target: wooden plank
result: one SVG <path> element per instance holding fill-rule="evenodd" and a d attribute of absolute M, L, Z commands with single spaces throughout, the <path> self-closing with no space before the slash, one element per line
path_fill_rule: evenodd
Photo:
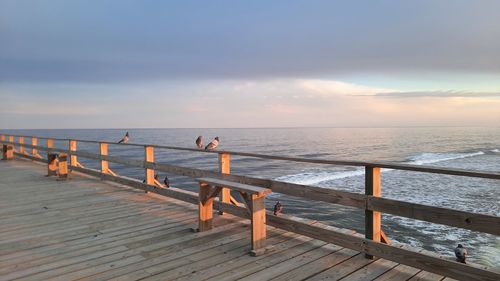
<path fill-rule="evenodd" d="M 77 141 L 73 139 L 71 140 L 69 140 L 70 162 L 70 166 L 76 166 L 78 162 L 77 160 L 77 156 L 73 153 L 77 150 Z"/>
<path fill-rule="evenodd" d="M 377 281 L 405 281 L 409 279 L 416 274 L 422 270 L 416 268 L 405 265 L 400 264 L 389 271 L 387 272 L 375 279 Z"/>
<path fill-rule="evenodd" d="M 359 253 L 355 251 L 348 249 L 344 248 L 342 249 L 331 253 L 318 259 L 306 264 L 301 265 L 282 274 L 270 280 L 275 281 L 302 280 L 304 280 L 330 268 L 350 258 Z"/>
<path fill-rule="evenodd" d="M 102 160 L 100 161 L 101 165 L 101 173 L 106 174 L 108 174 L 109 166 L 108 161 L 104 160 Z M 107 155 L 108 153 L 108 144 L 106 143 L 101 143 L 99 144 L 100 148 L 100 155 Z"/>
<path fill-rule="evenodd" d="M 379 212 L 365 209 L 365 238 L 378 242 L 382 241 L 381 240 L 381 213 Z M 374 167 L 365 167 L 365 195 L 370 196 L 377 197 L 381 197 L 381 172 L 380 168 Z M 365 257 L 373 259 L 373 255 L 366 254 Z"/>
<path fill-rule="evenodd" d="M 21 137 L 18 137 L 19 149 L 19 153 L 24 154 L 25 152 L 25 145 L 24 147 L 25 140 L 23 136 L 19 136 Z"/>
<path fill-rule="evenodd" d="M 3 144 L 2 147 L 2 160 L 12 160 L 14 156 L 14 149 L 13 145 L 7 144 Z"/>
<path fill-rule="evenodd" d="M 263 249 L 266 245 L 266 220 L 265 197 L 258 194 L 254 194 L 250 196 L 252 200 L 251 203 L 251 245 L 252 253 L 255 255 L 260 254 L 259 250 Z"/>
<path fill-rule="evenodd" d="M 212 189 L 210 185 L 200 182 L 199 187 L 199 204 L 198 231 L 203 232 L 212 229 L 213 219 L 213 204 L 214 198 L 211 196 L 209 196 Z"/>
<path fill-rule="evenodd" d="M 229 174 L 230 172 L 230 154 L 224 153 L 219 153 L 218 156 L 219 168 L 219 172 L 223 174 Z M 220 200 L 221 202 L 230 203 L 231 201 L 231 196 L 230 189 L 225 187 L 223 187 L 220 196 Z M 222 212 L 218 212 L 222 215 L 224 213 Z"/>
<path fill-rule="evenodd" d="M 328 255 L 343 248 L 330 244 L 325 244 L 320 247 L 314 248 L 312 250 L 305 252 L 300 255 L 292 256 L 288 255 L 289 259 L 276 264 L 263 270 L 259 270 L 259 271 L 238 280 L 246 281 L 257 280 L 270 280 L 280 275 L 284 274 L 297 268 L 302 266 L 306 267 L 310 263 L 318 259 Z"/>
<path fill-rule="evenodd" d="M 443 279 L 444 279 L 444 277 L 440 275 L 434 273 L 423 271 L 420 272 L 408 280 L 409 281 L 439 281 Z M 462 280 L 466 280 L 468 279 L 464 279 Z"/>
<path fill-rule="evenodd" d="M 228 249 L 222 252 L 219 249 L 215 248 L 210 252 L 202 252 L 198 254 L 190 256 L 188 260 L 181 260 L 165 263 L 158 267 L 151 267 L 144 270 L 151 276 L 143 279 L 146 280 L 168 280 L 177 279 L 185 276 L 191 278 L 195 272 L 215 266 L 227 264 L 231 261 L 242 259 L 249 261 L 256 259 L 248 255 L 248 247 L 239 245 L 239 247 Z M 286 236 L 280 235 L 269 239 L 272 243 L 288 240 Z M 314 247 L 309 244 L 310 249 L 316 247 L 317 243 L 313 243 Z"/>
<path fill-rule="evenodd" d="M 331 281 L 338 280 L 342 278 L 364 266 L 373 262 L 373 260 L 365 258 L 363 254 L 358 254 L 332 267 L 327 270 L 320 273 L 306 280 L 310 281 L 331 280 Z"/>
<path fill-rule="evenodd" d="M 500 235 L 500 217 L 490 215 L 480 214 L 456 210 L 413 203 L 400 201 L 391 199 L 373 197 L 369 196 L 367 199 L 367 208 L 371 210 L 376 210 L 380 212 L 410 218 L 436 223 L 462 228 L 496 235 Z"/>
<path fill-rule="evenodd" d="M 36 137 L 32 137 L 31 140 L 31 146 L 32 144 L 31 148 L 32 148 L 31 154 L 33 157 L 37 157 L 41 158 L 40 157 L 38 153 L 38 151 L 36 147 L 38 143 L 38 139 Z"/>
<path fill-rule="evenodd" d="M 270 189 L 266 188 L 233 182 L 225 180 L 210 178 L 204 177 L 206 178 L 198 178 L 197 181 L 207 183 L 213 185 L 224 187 L 225 186 L 231 189 L 251 194 L 255 194 L 261 196 L 268 194 L 272 192 Z M 229 198 L 227 201 L 223 201 L 223 202 L 228 203 L 230 203 Z"/>
<path fill-rule="evenodd" d="M 154 169 L 146 168 L 145 171 L 145 183 L 149 185 L 155 185 L 155 181 L 154 179 L 155 173 Z M 151 146 L 146 146 L 144 147 L 145 153 L 145 162 L 153 163 L 155 162 L 154 155 L 154 148 Z"/>
<path fill-rule="evenodd" d="M 374 279 L 395 267 L 398 264 L 395 262 L 383 259 L 379 259 L 363 267 L 343 278 L 342 280 L 349 281 L 355 281 L 372 280 Z"/>

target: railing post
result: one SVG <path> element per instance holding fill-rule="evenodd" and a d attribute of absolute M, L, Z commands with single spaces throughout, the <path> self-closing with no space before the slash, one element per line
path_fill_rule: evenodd
<path fill-rule="evenodd" d="M 149 185 L 155 185 L 155 180 L 154 178 L 155 174 L 155 170 L 146 167 L 145 170 L 145 183 Z M 154 147 L 150 146 L 145 146 L 145 162 L 154 163 Z"/>
<path fill-rule="evenodd" d="M 31 137 L 32 152 L 31 153 L 33 157 L 38 157 L 38 151 L 36 147 L 34 146 L 37 146 L 38 142 L 37 138 L 35 137 Z"/>
<path fill-rule="evenodd" d="M 14 136 L 9 136 L 9 141 L 12 145 L 14 151 L 15 151 Z"/>
<path fill-rule="evenodd" d="M 5 160 L 12 160 L 13 158 L 13 150 L 14 152 L 13 145 L 11 144 L 5 144 L 5 142 L 2 146 L 2 159 Z"/>
<path fill-rule="evenodd" d="M 68 177 L 68 166 L 67 162 L 68 158 L 66 153 L 60 153 L 58 159 L 58 170 L 59 178 L 63 179 L 67 179 Z"/>
<path fill-rule="evenodd" d="M 226 153 L 220 153 L 218 154 L 219 168 L 219 172 L 225 174 L 230 174 L 230 154 Z M 230 189 L 228 188 L 222 188 L 220 195 L 220 201 L 225 203 L 229 203 L 231 202 L 230 197 L 231 199 Z M 220 215 L 225 214 L 221 211 L 218 211 Z"/>
<path fill-rule="evenodd" d="M 5 142 L 6 138 L 6 136 L 2 134 L 1 136 L 0 134 L 0 141 Z"/>
<path fill-rule="evenodd" d="M 101 172 L 105 174 L 110 173 L 108 172 L 109 166 L 109 165 L 108 161 L 101 158 Z M 106 143 L 100 143 L 100 153 L 101 157 L 104 156 L 108 155 L 108 144 Z"/>
<path fill-rule="evenodd" d="M 373 211 L 365 209 L 365 238 L 378 242 L 381 242 L 381 212 Z M 381 197 L 381 169 L 378 167 L 371 167 L 367 166 L 365 169 L 365 195 L 372 196 Z M 366 258 L 373 259 L 373 255 L 365 254 Z"/>
<path fill-rule="evenodd" d="M 25 151 L 24 144 L 25 139 L 24 136 L 20 136 L 18 137 L 19 143 L 19 153 L 24 154 Z"/>
<path fill-rule="evenodd" d="M 50 151 L 50 148 L 53 148 L 54 144 L 54 143 L 53 139 L 48 138 L 47 141 L 47 149 L 48 147 Z"/>
<path fill-rule="evenodd" d="M 58 171 L 58 165 L 59 167 L 58 160 L 59 162 L 58 158 L 60 156 L 56 153 L 51 152 L 47 152 L 47 176 L 53 176 L 57 175 Z"/>
<path fill-rule="evenodd" d="M 73 151 L 76 151 L 77 147 L 77 141 L 75 140 L 69 140 L 69 144 L 70 158 L 70 167 L 78 166 L 77 165 L 77 156 L 72 154 Z"/>

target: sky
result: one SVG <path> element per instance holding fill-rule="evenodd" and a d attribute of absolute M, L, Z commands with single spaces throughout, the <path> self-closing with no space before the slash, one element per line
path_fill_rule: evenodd
<path fill-rule="evenodd" d="M 143 128 L 304 127 L 480 126 L 500 126 L 500 0 L 389 1 L 292 1 L 212 1 L 44 0 L 0 0 L 0 128 Z"/>

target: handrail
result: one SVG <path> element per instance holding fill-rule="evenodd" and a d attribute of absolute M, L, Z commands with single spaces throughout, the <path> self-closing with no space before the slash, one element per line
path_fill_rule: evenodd
<path fill-rule="evenodd" d="M 108 144 L 119 144 L 108 142 L 95 142 L 100 144 L 100 154 L 76 150 L 77 140 L 68 139 L 68 149 L 56 148 L 52 146 L 55 139 L 47 138 L 47 146 L 38 145 L 36 137 L 32 137 L 32 144 L 28 144 L 23 141 L 15 142 L 11 134 L 8 139 L 4 135 L 0 135 L 0 143 L 11 146 L 19 145 L 19 150 L 13 154 L 36 161 L 47 162 L 37 154 L 30 155 L 24 148 L 29 147 L 34 152 L 41 150 L 51 153 L 56 152 L 70 154 L 70 169 L 108 180 L 118 182 L 137 188 L 186 201 L 195 204 L 196 194 L 176 189 L 165 189 L 157 188 L 154 178 L 154 170 L 162 171 L 195 178 L 207 176 L 271 188 L 275 192 L 309 199 L 358 208 L 365 210 L 365 237 L 333 231 L 331 227 L 291 220 L 289 216 L 281 217 L 270 216 L 269 221 L 271 225 L 363 252 L 369 257 L 374 255 L 433 272 L 459 279 L 469 278 L 471 280 L 498 280 L 500 272 L 482 267 L 460 264 L 418 251 L 405 248 L 383 245 L 384 237 L 381 225 L 381 213 L 384 213 L 498 235 L 500 235 L 500 217 L 400 201 L 381 197 L 381 168 L 386 168 L 483 178 L 500 179 L 499 173 L 453 169 L 431 168 L 409 165 L 404 165 L 382 162 L 338 161 L 286 157 L 239 152 L 219 151 L 204 151 L 196 149 L 151 145 L 123 144 L 143 147 L 145 152 L 145 160 L 140 160 L 108 155 Z M 365 166 L 365 194 L 356 193 L 305 185 L 296 184 L 229 173 L 229 155 L 234 155 L 293 161 L 341 165 L 355 164 Z M 219 154 L 219 172 L 156 162 L 154 158 L 154 148 L 162 148 Z M 145 169 L 146 182 L 142 183 L 138 180 L 122 177 L 109 170 L 108 162 L 112 162 Z M 227 211 L 232 214 L 245 217 L 246 213 L 231 204 L 230 198 L 221 198 L 218 204 L 220 211 Z M 85 168 L 77 161 L 77 156 L 97 160 L 101 163 L 101 171 Z"/>
<path fill-rule="evenodd" d="M 32 136 L 10 135 L 8 136 L 31 138 L 46 139 L 50 139 L 58 141 L 68 141 L 75 140 L 79 142 L 100 144 L 101 143 L 116 145 L 142 147 L 147 146 L 162 149 L 196 152 L 199 153 L 226 154 L 235 156 L 250 157 L 273 160 L 277 160 L 297 162 L 316 164 L 338 165 L 343 166 L 368 167 L 376 167 L 390 169 L 439 174 L 470 177 L 494 179 L 500 179 L 500 172 L 473 170 L 469 170 L 453 168 L 443 168 L 426 165 L 418 165 L 397 163 L 386 161 L 366 161 L 334 159 L 330 160 L 322 159 L 317 159 L 261 154 L 257 153 L 221 150 L 204 150 L 193 148 L 150 144 L 128 143 L 119 143 L 107 141 L 101 141 L 59 138 L 40 137 Z"/>
<path fill-rule="evenodd" d="M 273 192 L 325 202 L 379 212 L 451 226 L 498 235 L 500 235 L 500 217 L 455 210 L 414 203 L 345 191 L 291 183 L 269 179 L 265 179 L 233 174 L 226 174 L 200 169 L 179 166 L 158 162 L 154 163 L 135 159 L 128 159 L 123 157 L 97 154 L 86 151 L 71 151 L 64 149 L 23 144 L 24 146 L 45 151 L 54 151 L 67 153 L 72 155 L 101 161 L 105 161 L 129 166 L 178 174 L 195 178 L 208 176 L 222 178 L 247 184 L 251 184 L 271 188 Z M 12 143 L 18 145 L 21 143 Z"/>

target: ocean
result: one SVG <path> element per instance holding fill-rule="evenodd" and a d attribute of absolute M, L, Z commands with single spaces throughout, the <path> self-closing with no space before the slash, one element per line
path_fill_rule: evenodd
<path fill-rule="evenodd" d="M 131 143 L 141 143 L 187 147 L 195 147 L 194 141 L 199 134 L 203 136 L 206 144 L 217 135 L 222 140 L 219 149 L 316 159 L 331 159 L 377 161 L 381 160 L 412 164 L 500 172 L 500 128 L 419 127 L 415 128 L 286 128 L 252 129 L 129 129 Z M 485 214 L 500 216 L 500 181 L 384 169 L 382 173 L 382 197 Z M 500 268 L 500 237 L 432 223 L 383 214 L 382 223 L 383 230 L 391 240 L 436 252 L 448 257 L 453 258 L 453 249 L 459 242 L 468 249 L 471 262 Z M 231 173 L 361 193 L 364 193 L 364 168 L 322 165 L 241 157 L 232 157 L 231 162 Z M 282 201 L 284 213 L 317 220 L 328 224 L 351 229 L 363 233 L 364 223 L 364 212 L 353 208 L 301 199 L 274 193 L 268 197 L 268 208 L 277 200 Z M 121 129 L 59 129 L 55 130 L 3 130 L 2 133 L 76 139 L 118 141 L 127 130 Z M 217 170 L 217 156 L 212 154 L 158 149 L 154 153 L 157 162 L 204 169 Z M 110 146 L 109 154 L 143 160 L 143 149 L 136 147 Z M 172 186 L 194 191 L 198 188 L 191 178 L 173 175 L 168 175 Z M 110 164 L 110 168 L 122 175 L 143 179 L 145 171 L 116 164 Z M 98 145 L 78 143 L 78 150 L 98 152 Z M 79 158 L 80 162 L 91 168 L 99 168 L 96 161 Z M 67 148 L 67 142 L 55 141 L 55 147 Z M 161 179 L 167 175 L 159 173 Z"/>

